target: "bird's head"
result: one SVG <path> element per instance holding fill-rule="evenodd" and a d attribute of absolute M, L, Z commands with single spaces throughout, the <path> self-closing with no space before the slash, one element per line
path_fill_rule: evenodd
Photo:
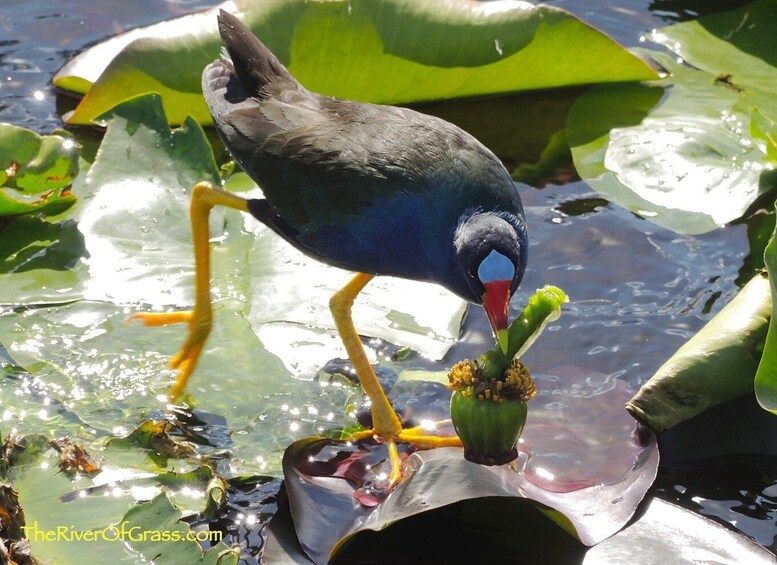
<path fill-rule="evenodd" d="M 470 300 L 483 306 L 495 335 L 505 353 L 507 348 L 508 311 L 510 299 L 519 286 L 525 270 L 527 258 L 528 238 L 523 218 L 512 214 L 481 212 L 476 212 L 462 219 L 457 227 L 454 237 L 454 244 L 459 271 L 463 276 L 470 293 Z"/>

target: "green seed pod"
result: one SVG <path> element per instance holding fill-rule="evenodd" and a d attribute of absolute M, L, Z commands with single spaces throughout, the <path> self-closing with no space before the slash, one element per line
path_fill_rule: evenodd
<path fill-rule="evenodd" d="M 512 400 L 504 399 L 498 400 L 481 399 L 473 395 L 466 396 L 461 390 L 453 394 L 451 401 L 451 416 L 454 427 L 464 445 L 464 456 L 467 460 L 484 465 L 500 465 L 513 461 L 517 456 L 516 446 L 527 418 L 527 402 L 520 400 Z"/>

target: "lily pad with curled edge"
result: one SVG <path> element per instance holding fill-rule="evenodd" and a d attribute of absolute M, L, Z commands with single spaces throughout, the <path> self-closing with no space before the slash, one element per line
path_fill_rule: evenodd
<path fill-rule="evenodd" d="M 364 532 L 381 530 L 423 512 L 483 497 L 505 497 L 520 505 L 529 499 L 585 545 L 596 545 L 625 526 L 656 476 L 659 457 L 654 434 L 636 424 L 622 407 L 631 394 L 624 382 L 602 374 L 568 366 L 536 377 L 538 393 L 530 405 L 528 419 L 518 447 L 520 453 L 516 464 L 488 467 L 464 461 L 461 448 L 442 448 L 415 452 L 407 446 L 400 453 L 406 470 L 403 480 L 387 497 L 374 487 L 388 471 L 386 448 L 373 442 L 348 442 L 317 438 L 300 439 L 288 448 L 282 462 L 291 512 L 301 546 L 312 560 L 321 564 L 336 554 L 348 541 Z M 435 433 L 452 434 L 450 427 L 442 427 Z"/>
<path fill-rule="evenodd" d="M 771 316 L 769 320 L 763 351 L 754 379 L 754 389 L 756 398 L 761 407 L 777 415 L 777 301 L 775 297 L 777 293 L 777 228 L 765 249 L 764 260 L 768 272 L 768 276 L 771 293 Z"/>
<path fill-rule="evenodd" d="M 75 143 L 67 134 L 43 136 L 22 127 L 0 122 L 0 216 L 11 216 L 35 212 L 60 213 L 72 205 L 76 199 L 67 189 L 78 173 L 78 150 Z"/>
<path fill-rule="evenodd" d="M 604 34 L 564 10 L 551 6 L 511 0 L 483 3 L 467 0 L 348 0 L 312 2 L 305 0 L 271 0 L 260 2 L 237 0 L 220 5 L 242 19 L 270 48 L 306 88 L 323 94 L 377 103 L 405 103 L 607 82 L 657 79 L 657 74 L 649 65 Z M 203 68 L 220 54 L 215 9 L 134 30 L 87 49 L 62 68 L 52 80 L 57 87 L 86 94 L 76 110 L 66 118 L 69 124 L 88 123 L 125 98 L 155 91 L 163 96 L 170 123 L 182 123 L 188 114 L 202 123 L 212 123 L 201 93 L 200 76 Z"/>
<path fill-rule="evenodd" d="M 610 200 L 668 229 L 687 234 L 704 233 L 739 218 L 758 197 L 775 186 L 773 157 L 759 132 L 763 116 L 777 116 L 777 64 L 772 39 L 777 21 L 777 1 L 771 0 L 750 3 L 736 10 L 724 12 L 654 30 L 649 39 L 669 49 L 672 53 L 649 52 L 671 75 L 652 88 L 633 84 L 591 89 L 578 100 L 569 115 L 568 135 L 576 168 L 583 179 Z"/>

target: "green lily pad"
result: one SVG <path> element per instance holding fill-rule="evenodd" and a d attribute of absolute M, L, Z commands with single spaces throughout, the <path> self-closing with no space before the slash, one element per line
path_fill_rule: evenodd
<path fill-rule="evenodd" d="M 756 373 L 754 384 L 756 397 L 759 403 L 764 409 L 777 415 L 777 301 L 772 300 L 771 317 L 769 321 L 768 330 L 761 360 Z M 777 295 L 777 235 L 773 235 L 766 248 L 764 255 L 764 260 L 768 272 L 772 299 Z"/>
<path fill-rule="evenodd" d="M 133 538 L 128 536 L 127 544 L 140 556 L 159 564 L 179 564 L 183 563 L 225 565 L 238 563 L 239 553 L 234 553 L 222 542 L 204 552 L 196 540 L 197 534 L 180 520 L 181 513 L 170 501 L 165 494 L 160 494 L 151 501 L 132 508 L 122 519 L 121 524 L 126 526 L 128 532 L 144 533 Z M 205 540 L 210 532 L 199 532 Z M 188 538 L 193 535 L 195 539 Z"/>
<path fill-rule="evenodd" d="M 19 494 L 18 499 L 26 518 L 25 533 L 35 557 L 46 562 L 61 560 L 65 562 L 98 563 L 105 559 L 118 563 L 135 563 L 141 557 L 177 563 L 215 562 L 220 554 L 228 563 L 237 561 L 221 541 L 221 532 L 199 531 L 195 533 L 180 520 L 182 513 L 189 515 L 202 513 L 215 504 L 219 487 L 227 483 L 209 467 L 200 465 L 188 472 L 149 472 L 142 469 L 142 457 L 136 452 L 134 459 L 118 456 L 115 449 L 99 451 L 103 466 L 101 474 L 79 472 L 61 473 L 61 454 L 56 450 L 63 445 L 77 445 L 68 438 L 52 441 L 35 434 L 26 436 L 6 438 L 0 454 L 9 466 L 6 476 Z M 207 552 L 203 551 L 197 540 L 212 546 Z"/>
<path fill-rule="evenodd" d="M 777 164 L 777 122 L 761 113 L 756 107 L 751 111 L 750 122 L 750 134 L 755 139 L 763 142 L 765 151 L 767 157 L 772 163 Z"/>
<path fill-rule="evenodd" d="M 239 2 L 228 6 L 258 34 L 308 89 L 328 95 L 379 103 L 403 103 L 605 82 L 655 79 L 657 74 L 648 65 L 603 34 L 559 8 L 522 2 L 480 4 L 463 0 L 441 3 L 429 0 L 342 0 L 331 2 L 273 1 L 257 3 Z M 201 95 L 200 76 L 202 69 L 219 54 L 215 9 L 126 33 L 100 44 L 79 55 L 59 71 L 52 81 L 60 88 L 85 93 L 85 98 L 67 119 L 70 124 L 89 123 L 118 102 L 147 91 L 162 94 L 170 123 L 182 123 L 188 114 L 204 124 L 212 121 Z"/>
<path fill-rule="evenodd" d="M 751 109 L 755 107 L 766 115 L 777 114 L 777 69 L 772 58 L 763 55 L 777 19 L 777 3 L 771 0 L 752 4 L 737 10 L 667 27 L 653 32 L 652 39 L 672 50 L 671 54 L 650 54 L 672 74 L 652 89 L 627 85 L 612 88 L 596 87 L 579 98 L 569 114 L 568 135 L 575 164 L 582 178 L 608 199 L 662 226 L 681 233 L 696 234 L 707 232 L 740 217 L 757 197 L 774 187 L 773 166 L 766 157 L 768 151 L 750 126 Z M 750 47 L 759 44 L 764 46 L 755 51 Z"/>
<path fill-rule="evenodd" d="M 659 434 L 712 407 L 731 399 L 752 392 L 754 379 L 761 363 L 772 306 L 769 281 L 759 273 L 745 286 L 738 295 L 665 362 L 626 405 L 631 414 Z"/>
<path fill-rule="evenodd" d="M 75 197 L 66 190 L 78 173 L 78 150 L 75 142 L 67 134 L 43 136 L 22 127 L 0 122 L 0 217 L 39 212 L 54 214 L 61 212 L 68 208 L 75 202 Z"/>

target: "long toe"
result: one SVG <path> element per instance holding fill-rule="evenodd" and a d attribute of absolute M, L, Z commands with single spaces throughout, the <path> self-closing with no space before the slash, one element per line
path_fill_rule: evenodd
<path fill-rule="evenodd" d="M 128 317 L 129 322 L 139 321 L 147 326 L 156 327 L 182 323 L 190 323 L 193 313 L 190 309 L 186 311 L 166 312 L 162 313 L 150 312 L 138 312 L 133 314 Z"/>

